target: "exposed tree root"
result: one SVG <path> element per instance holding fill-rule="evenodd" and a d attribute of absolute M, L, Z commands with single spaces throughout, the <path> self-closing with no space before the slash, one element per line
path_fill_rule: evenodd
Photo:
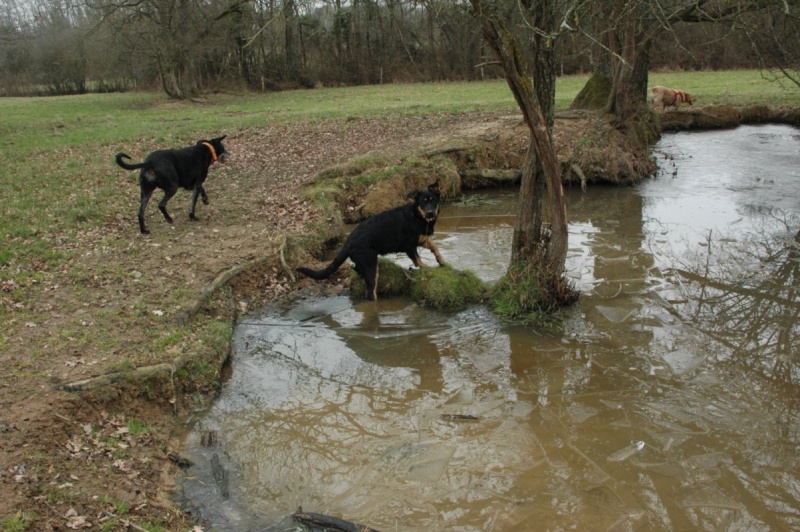
<path fill-rule="evenodd" d="M 183 326 L 190 317 L 195 314 L 206 301 L 219 289 L 224 286 L 237 276 L 267 261 L 270 257 L 260 257 L 232 267 L 219 273 L 216 277 L 203 291 L 194 302 L 181 313 L 177 320 L 179 325 Z M 283 245 L 281 248 L 281 258 L 283 262 Z"/>

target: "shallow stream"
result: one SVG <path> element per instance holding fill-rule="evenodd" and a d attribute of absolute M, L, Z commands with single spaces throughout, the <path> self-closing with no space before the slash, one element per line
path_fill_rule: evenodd
<path fill-rule="evenodd" d="M 184 450 L 197 464 L 188 470 L 181 491 L 187 506 L 216 530 L 301 530 L 290 515 L 300 507 L 385 531 L 622 530 L 800 530 L 800 301 L 798 297 L 800 258 L 800 130 L 782 126 L 760 126 L 721 131 L 669 134 L 655 147 L 661 173 L 638 187 L 567 189 L 570 236 L 568 272 L 583 295 L 555 326 L 544 330 L 502 323 L 481 305 L 458 312 L 436 312 L 399 297 L 367 302 L 343 296 L 302 300 L 284 308 L 268 308 L 244 317 L 235 329 L 231 374 L 214 406 L 192 425 Z M 445 204 L 436 239 L 445 258 L 458 269 L 469 269 L 490 282 L 505 273 L 517 200 L 514 190 L 494 190 L 462 205 Z M 436 263 L 426 250 L 422 260 Z"/>

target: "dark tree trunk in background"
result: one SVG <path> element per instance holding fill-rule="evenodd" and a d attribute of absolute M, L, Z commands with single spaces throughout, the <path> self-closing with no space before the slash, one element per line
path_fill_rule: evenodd
<path fill-rule="evenodd" d="M 575 109 L 588 109 L 605 110 L 609 105 L 609 100 L 613 90 L 613 83 L 614 77 L 610 54 L 604 49 L 598 49 L 594 52 L 593 69 L 590 78 L 571 104 L 570 108 Z"/>
<path fill-rule="evenodd" d="M 300 72 L 300 63 L 298 41 L 298 23 L 296 9 L 294 0 L 284 0 L 284 6 L 283 13 L 285 22 L 284 33 L 284 40 L 286 67 L 286 80 L 298 80 Z"/>
<path fill-rule="evenodd" d="M 598 0 L 594 5 L 601 24 L 605 25 L 600 41 L 603 47 L 596 54 L 598 58 L 595 70 L 584 88 L 572 103 L 571 108 L 601 109 L 614 116 L 616 126 L 627 133 L 639 148 L 644 150 L 658 137 L 659 131 L 647 102 L 648 77 L 650 65 L 650 52 L 654 38 L 661 28 L 658 21 L 650 15 L 651 5 L 647 3 L 633 4 L 625 0 L 604 1 Z"/>

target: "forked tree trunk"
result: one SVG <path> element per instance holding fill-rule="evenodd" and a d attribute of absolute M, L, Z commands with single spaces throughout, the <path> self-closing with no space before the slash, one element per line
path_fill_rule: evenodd
<path fill-rule="evenodd" d="M 586 85 L 571 104 L 571 108 L 600 109 L 614 116 L 616 127 L 626 132 L 640 149 L 645 149 L 659 136 L 659 128 L 655 125 L 653 115 L 647 104 L 647 92 L 651 45 L 659 27 L 657 23 L 649 19 L 646 5 L 631 6 L 624 0 L 610 2 L 597 0 L 596 7 L 603 19 L 609 21 L 609 27 L 600 40 L 604 48 L 597 52 L 598 59 L 595 64 L 595 70 Z"/>
<path fill-rule="evenodd" d="M 650 45 L 653 37 L 645 18 L 644 7 L 633 8 L 623 1 L 610 2 L 597 0 L 594 7 L 602 19 L 608 21 L 609 26 L 602 34 L 600 41 L 602 46 L 594 51 L 594 69 L 589 80 L 571 104 L 571 108 L 592 109 L 602 109 L 617 116 L 620 121 L 625 122 L 629 117 L 639 115 L 638 111 L 646 102 L 646 94 L 648 79 Z"/>
<path fill-rule="evenodd" d="M 537 264 L 542 267 L 537 271 L 543 271 L 554 278 L 563 275 L 566 260 L 568 235 L 566 207 L 558 162 L 556 156 L 550 124 L 544 109 L 534 92 L 533 83 L 514 37 L 482 0 L 470 0 L 481 25 L 484 38 L 499 58 L 505 73 L 508 84 L 522 112 L 531 134 L 530 145 L 523 169 L 522 185 L 520 193 L 520 208 L 514 238 L 512 267 L 522 264 Z M 548 210 L 551 224 L 549 232 L 543 226 L 545 205 Z M 537 180 L 537 167 L 541 168 L 541 179 Z M 546 201 L 542 201 L 542 191 L 546 191 Z M 542 64 L 542 71 L 548 68 Z"/>
<path fill-rule="evenodd" d="M 547 182 L 541 162 L 536 153 L 536 147 L 531 136 L 525 165 L 522 170 L 519 209 L 512 241 L 512 252 L 510 267 L 522 271 L 519 266 L 529 263 L 540 264 L 546 262 L 549 236 L 546 226 L 545 199 L 547 192 Z M 542 31 L 533 34 L 534 86 L 534 97 L 541 108 L 551 141 L 555 112 L 555 45 L 543 34 L 552 34 L 554 23 L 551 2 L 537 2 L 531 6 L 529 0 L 523 0 L 529 11 L 531 25 Z"/>

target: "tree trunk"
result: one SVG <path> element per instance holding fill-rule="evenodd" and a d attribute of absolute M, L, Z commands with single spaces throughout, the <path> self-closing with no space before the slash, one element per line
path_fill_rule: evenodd
<path fill-rule="evenodd" d="M 297 42 L 298 23 L 295 4 L 294 0 L 285 0 L 283 13 L 285 22 L 284 33 L 284 43 L 286 66 L 286 75 L 285 79 L 291 82 L 295 82 L 299 79 L 300 63 Z"/>
<path fill-rule="evenodd" d="M 547 192 L 547 183 L 542 164 L 536 153 L 536 147 L 532 141 L 529 145 L 525 164 L 522 172 L 519 209 L 512 242 L 511 268 L 517 268 L 526 263 L 544 263 L 547 259 L 546 255 L 549 246 L 543 244 L 549 239 L 545 225 L 545 207 L 544 198 Z M 551 141 L 555 110 L 555 47 L 552 41 L 543 35 L 551 33 L 553 22 L 552 4 L 548 2 L 540 2 L 531 7 L 530 0 L 526 0 L 526 6 L 530 11 L 532 26 L 543 31 L 533 34 L 534 84 L 535 98 L 541 108 Z"/>
<path fill-rule="evenodd" d="M 618 0 L 614 2 L 596 2 L 596 7 L 603 19 L 609 21 L 610 28 L 604 34 L 602 43 L 604 47 L 598 54 L 599 60 L 589 81 L 572 103 L 571 108 L 602 109 L 615 116 L 616 127 L 626 132 L 640 149 L 645 150 L 660 134 L 652 113 L 647 104 L 647 91 L 651 46 L 660 25 L 648 16 L 648 7 L 643 4 L 631 7 L 626 0 Z"/>
<path fill-rule="evenodd" d="M 595 53 L 595 58 L 593 62 L 593 70 L 589 80 L 570 105 L 570 109 L 583 109 L 600 110 L 607 109 L 609 105 L 609 100 L 613 90 L 613 82 L 614 78 L 611 57 L 607 50 L 601 49 Z"/>
<path fill-rule="evenodd" d="M 534 92 L 533 83 L 514 37 L 482 0 L 470 0 L 481 23 L 484 37 L 501 62 L 510 88 L 523 114 L 524 119 L 531 133 L 530 148 L 523 169 L 523 187 L 521 191 L 521 206 L 516 228 L 512 253 L 516 257 L 513 266 L 536 264 L 540 266 L 538 272 L 543 271 L 552 278 L 562 277 L 565 267 L 568 234 L 566 209 L 559 167 L 556 157 L 551 131 L 546 112 Z M 551 218 L 550 234 L 545 234 L 542 226 L 543 212 L 542 189 L 546 190 L 546 202 Z M 548 58 L 535 67 L 540 76 L 544 70 L 553 67 Z M 554 78 L 554 69 L 541 81 L 543 94 L 551 90 L 548 85 L 548 76 Z M 537 180 L 537 166 L 542 169 L 542 179 Z"/>

